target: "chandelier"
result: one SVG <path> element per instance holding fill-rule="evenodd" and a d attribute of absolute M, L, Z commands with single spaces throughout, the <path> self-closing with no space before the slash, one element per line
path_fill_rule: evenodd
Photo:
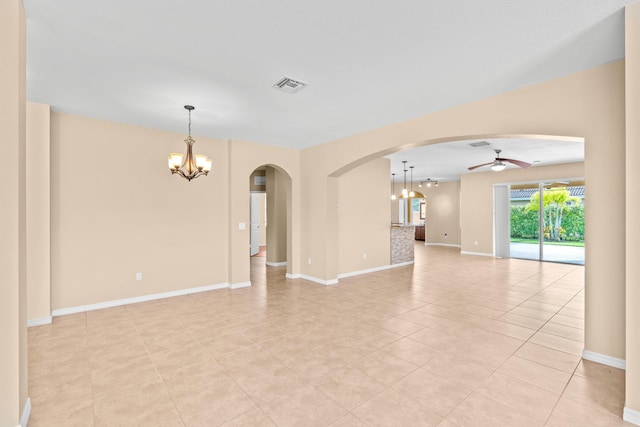
<path fill-rule="evenodd" d="M 212 160 L 205 155 L 197 154 L 194 157 L 192 148 L 196 141 L 191 136 L 191 111 L 196 108 L 190 105 L 185 105 L 184 108 L 189 111 L 188 137 L 184 141 L 187 146 L 186 156 L 181 153 L 172 153 L 169 155 L 168 164 L 172 174 L 177 174 L 190 181 L 202 175 L 207 175 L 212 166 Z"/>

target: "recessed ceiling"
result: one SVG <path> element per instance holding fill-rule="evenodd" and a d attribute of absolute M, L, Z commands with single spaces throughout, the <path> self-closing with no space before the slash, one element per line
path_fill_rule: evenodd
<path fill-rule="evenodd" d="M 523 2 L 510 0 L 406 1 L 370 0 L 326 1 L 260 0 L 217 1 L 117 0 L 100 2 L 75 0 L 24 0 L 27 15 L 28 77 L 28 100 L 52 105 L 52 110 L 180 132 L 186 131 L 183 104 L 194 104 L 193 134 L 222 139 L 230 138 L 298 148 L 308 147 L 624 58 L 624 5 L 633 0 L 542 0 Z M 303 90 L 292 95 L 271 88 L 283 75 L 310 84 Z"/>
<path fill-rule="evenodd" d="M 468 167 L 493 161 L 496 156 L 494 149 L 501 149 L 500 157 L 525 161 L 535 167 L 574 162 L 580 162 L 584 160 L 584 142 L 578 139 L 562 140 L 538 139 L 495 138 L 478 140 L 464 140 L 430 145 L 406 151 L 398 152 L 385 157 L 391 159 L 391 172 L 396 174 L 396 180 L 403 177 L 403 160 L 407 160 L 407 168 L 414 165 L 413 176 L 414 181 L 424 181 L 428 178 L 440 181 L 452 181 L 459 180 L 461 174 L 485 172 L 490 171 L 489 166 L 468 171 Z M 489 145 L 474 147 L 469 144 L 486 141 Z M 518 169 L 518 166 L 508 163 L 506 169 Z"/>

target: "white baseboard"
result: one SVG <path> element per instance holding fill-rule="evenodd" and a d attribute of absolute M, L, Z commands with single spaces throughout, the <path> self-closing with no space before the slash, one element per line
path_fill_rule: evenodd
<path fill-rule="evenodd" d="M 333 285 L 339 283 L 339 279 L 379 271 L 400 267 L 414 264 L 414 260 L 401 263 L 393 264 L 377 267 L 369 269 L 339 274 L 336 279 L 326 280 L 303 274 L 298 273 L 294 274 L 286 273 L 286 278 L 291 279 L 299 279 L 299 278 L 323 285 Z"/>
<path fill-rule="evenodd" d="M 52 317 L 50 316 L 46 316 L 48 317 L 45 317 L 33 319 L 28 320 L 27 325 L 27 327 L 31 327 L 49 324 L 53 323 L 52 322 Z"/>
<path fill-rule="evenodd" d="M 459 248 L 462 246 L 459 244 L 453 244 L 439 243 L 425 242 L 425 246 L 439 246 L 452 247 Z"/>
<path fill-rule="evenodd" d="M 31 402 L 30 398 L 27 398 L 27 400 L 23 409 L 23 411 L 20 418 L 20 426 L 23 427 L 27 427 L 30 416 L 31 410 Z"/>
<path fill-rule="evenodd" d="M 287 262 L 286 261 L 282 262 L 268 262 L 267 260 L 266 265 L 269 266 L 273 267 L 286 266 L 287 264 Z"/>
<path fill-rule="evenodd" d="M 638 411 L 631 409 L 627 407 L 624 407 L 623 414 L 623 420 L 630 423 L 635 425 L 640 426 L 640 411 Z"/>
<path fill-rule="evenodd" d="M 338 279 L 340 279 L 360 275 L 380 271 L 386 270 L 390 269 L 414 264 L 414 260 L 406 262 L 395 264 L 386 265 L 363 270 L 355 271 L 346 273 L 338 274 Z"/>
<path fill-rule="evenodd" d="M 468 251 L 461 251 L 460 254 L 465 255 L 483 256 L 488 257 L 493 257 L 495 256 L 491 253 L 470 252 Z"/>
<path fill-rule="evenodd" d="M 583 359 L 591 361 L 616 368 L 626 370 L 626 362 L 625 360 L 597 353 L 586 350 L 583 350 L 582 357 Z"/>
<path fill-rule="evenodd" d="M 290 279 L 296 279 L 300 278 L 306 280 L 323 285 L 333 285 L 338 283 L 338 279 L 333 279 L 327 280 L 321 279 L 303 274 L 292 274 L 286 273 L 286 277 Z"/>
<path fill-rule="evenodd" d="M 232 289 L 238 289 L 242 288 L 249 287 L 251 286 L 251 282 L 249 281 L 245 282 L 242 282 L 229 285 L 229 288 Z"/>
<path fill-rule="evenodd" d="M 52 312 L 52 316 L 58 316 L 78 313 L 119 306 L 167 298 L 214 290 L 232 287 L 227 283 L 220 283 L 222 284 L 209 285 L 193 288 L 184 289 L 156 294 L 152 294 L 136 297 L 121 299 L 86 305 L 53 310 Z"/>

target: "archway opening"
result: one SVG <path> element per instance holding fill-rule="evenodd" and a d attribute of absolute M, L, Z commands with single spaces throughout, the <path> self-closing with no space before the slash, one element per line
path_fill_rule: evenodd
<path fill-rule="evenodd" d="M 256 168 L 250 175 L 249 190 L 250 231 L 249 236 L 249 255 L 251 259 L 251 275 L 253 284 L 262 282 L 261 278 L 266 278 L 267 269 L 270 274 L 276 274 L 284 277 L 291 259 L 291 179 L 288 173 L 278 166 L 272 165 L 263 165 Z"/>
<path fill-rule="evenodd" d="M 391 222 L 401 222 L 415 225 L 428 224 L 424 237 L 426 245 L 456 246 L 464 253 L 479 255 L 495 256 L 494 247 L 493 185 L 503 182 L 520 182 L 534 179 L 563 178 L 583 175 L 584 138 L 546 135 L 488 135 L 464 135 L 400 145 L 367 155 L 342 166 L 329 174 L 329 178 L 344 178 L 350 172 L 383 157 L 390 159 L 386 184 L 371 176 L 366 181 L 369 185 L 375 181 L 378 188 L 393 188 L 391 173 L 395 172 L 396 190 L 391 190 L 389 196 L 396 192 L 397 199 L 391 203 Z M 408 199 L 402 199 L 406 205 L 404 213 L 399 212 L 400 189 L 404 184 L 404 165 L 403 160 L 407 160 L 406 169 L 414 165 L 413 180 L 407 180 L 406 187 L 413 183 L 413 190 L 421 190 L 431 201 L 425 205 L 425 212 L 422 216 L 420 203 L 417 199 L 415 209 L 409 209 Z M 495 172 L 489 167 L 496 156 L 495 149 L 502 149 L 506 158 L 526 161 L 535 166 L 529 170 L 510 163 L 504 171 Z M 458 177 L 452 178 L 443 170 L 424 167 L 417 159 L 417 152 L 423 149 L 433 150 L 444 157 L 439 158 L 432 153 L 426 154 L 434 168 L 447 167 L 447 163 L 459 163 L 459 171 L 452 173 Z M 327 236 L 327 245 L 340 248 L 339 260 L 349 258 L 338 238 L 331 240 Z M 367 205 L 367 212 L 379 209 L 389 211 L 389 197 L 375 207 L 372 200 Z M 339 263 L 328 259 L 327 265 L 337 265 L 335 274 L 339 277 L 349 273 Z M 338 203 L 341 212 L 336 215 L 336 222 L 349 215 L 344 202 Z M 367 236 L 378 232 L 381 237 L 389 232 L 383 227 L 367 229 Z M 477 165 L 487 166 L 469 172 L 468 168 Z M 330 256 L 336 256 L 337 250 L 329 250 Z M 352 256 L 364 257 L 364 250 Z M 368 266 L 369 270 L 385 266 Z M 566 164 L 571 164 L 571 169 L 564 170 Z M 425 182 L 433 183 L 431 187 L 426 187 Z M 372 251 L 367 251 L 365 256 L 370 257 Z M 385 173 L 382 167 L 376 173 Z M 334 190 L 328 186 L 329 195 Z"/>

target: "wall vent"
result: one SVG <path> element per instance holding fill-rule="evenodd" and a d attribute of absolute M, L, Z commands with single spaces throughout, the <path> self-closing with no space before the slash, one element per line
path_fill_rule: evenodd
<path fill-rule="evenodd" d="M 470 143 L 469 145 L 472 147 L 476 148 L 485 146 L 489 146 L 490 144 L 486 141 L 477 141 L 479 142 Z"/>
<path fill-rule="evenodd" d="M 307 86 L 307 84 L 297 80 L 295 80 L 285 76 L 276 82 L 272 87 L 283 91 L 292 94 L 297 92 Z"/>

